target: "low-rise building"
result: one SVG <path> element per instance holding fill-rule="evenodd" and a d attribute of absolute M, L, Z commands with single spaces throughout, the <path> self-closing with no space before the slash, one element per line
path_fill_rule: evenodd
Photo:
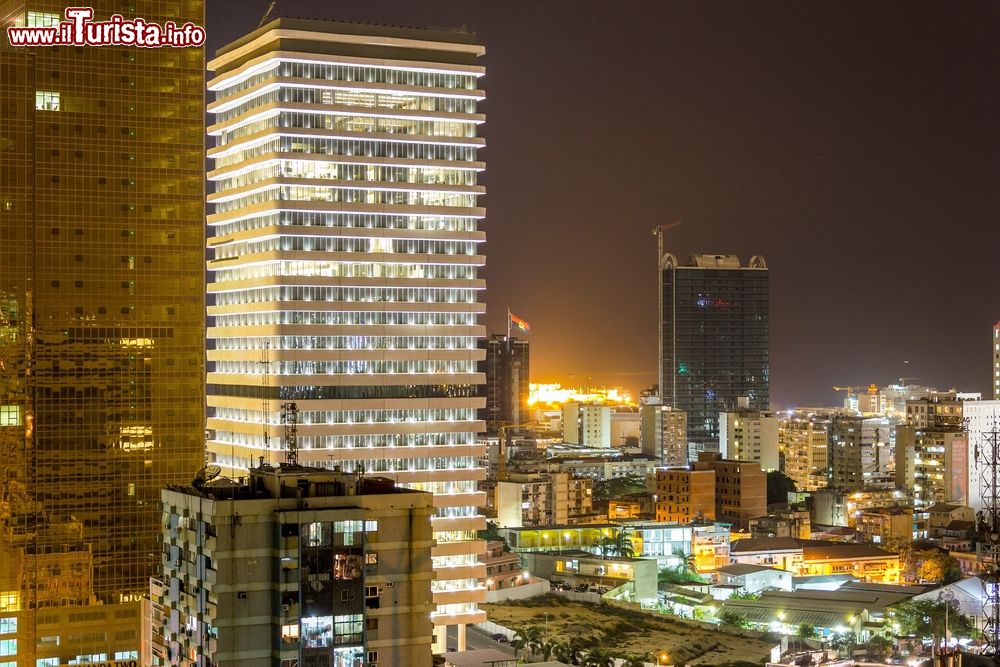
<path fill-rule="evenodd" d="M 632 584 L 630 599 L 641 604 L 654 604 L 657 599 L 657 582 L 658 568 L 655 560 L 636 558 L 611 557 L 603 558 L 582 550 L 566 550 L 561 553 L 527 551 L 521 554 L 525 569 L 535 575 L 546 579 L 564 581 L 574 584 L 585 584 L 612 589 L 627 584 Z"/>
<path fill-rule="evenodd" d="M 758 593 L 766 589 L 792 590 L 792 574 L 787 571 L 771 567 L 747 564 L 737 563 L 716 569 L 714 579 L 718 584 L 737 587 L 737 591 L 751 593 Z"/>
<path fill-rule="evenodd" d="M 662 522 L 639 522 L 626 523 L 624 528 L 630 532 L 635 555 L 644 558 L 656 558 L 660 568 L 674 568 L 688 564 L 688 558 L 693 555 L 693 565 L 698 573 L 709 573 L 730 563 L 730 532 L 728 524 L 709 522 L 682 524 Z"/>
<path fill-rule="evenodd" d="M 597 456 L 582 458 L 562 456 L 551 460 L 558 465 L 560 470 L 577 477 L 587 477 L 597 481 L 629 477 L 643 478 L 655 472 L 658 464 L 653 458 L 640 455 L 616 455 L 612 456 Z"/>
<path fill-rule="evenodd" d="M 767 566 L 789 571 L 795 576 L 847 574 L 861 580 L 879 583 L 898 583 L 900 570 L 899 556 L 873 545 L 815 541 L 790 538 L 743 539 L 733 543 L 731 551 L 733 562 Z"/>
<path fill-rule="evenodd" d="M 498 481 L 488 480 L 481 483 L 480 489 L 487 492 L 487 506 L 496 517 L 497 522 L 501 527 L 516 526 L 547 526 L 590 522 L 593 518 L 593 479 L 573 477 L 567 473 L 541 473 L 535 474 L 513 473 L 507 475 L 505 480 Z"/>
<path fill-rule="evenodd" d="M 485 567 L 485 587 L 487 591 L 493 591 L 511 588 L 521 585 L 525 582 L 525 574 L 520 562 L 520 558 L 517 553 L 506 551 L 502 541 L 489 541 L 485 553 L 478 555 L 478 559 Z"/>
<path fill-rule="evenodd" d="M 888 508 L 870 508 L 861 511 L 855 524 L 861 539 L 875 544 L 908 543 L 913 540 L 914 530 L 914 516 L 912 508 L 905 508 L 892 507 Z"/>
<path fill-rule="evenodd" d="M 746 528 L 750 519 L 766 514 L 767 506 L 766 474 L 757 462 L 739 461 L 723 459 L 720 454 L 711 452 L 702 452 L 693 467 L 694 471 L 714 471 L 715 497 L 715 518 L 720 521 L 726 521 Z"/>
<path fill-rule="evenodd" d="M 650 520 L 655 517 L 656 509 L 656 494 L 648 492 L 640 492 L 614 498 L 608 501 L 607 518 L 612 521 L 634 519 L 643 519 Z"/>
<path fill-rule="evenodd" d="M 656 469 L 655 479 L 656 520 L 661 522 L 682 523 L 689 523 L 693 521 L 712 520 L 716 518 L 716 496 L 715 471 L 711 469 L 703 470 L 693 470 L 685 468 Z"/>
<path fill-rule="evenodd" d="M 749 523 L 749 529 L 752 537 L 757 538 L 780 537 L 791 537 L 810 540 L 812 531 L 809 511 L 802 509 L 775 509 L 764 516 L 752 518 Z"/>
<path fill-rule="evenodd" d="M 158 592 L 150 607 L 160 621 L 152 630 L 153 654 L 165 664 L 173 664 L 179 655 L 192 664 L 263 666 L 282 662 L 304 664 L 384 664 L 431 665 L 434 603 L 431 590 L 433 533 L 430 519 L 435 513 L 432 494 L 397 487 L 390 480 L 290 464 L 252 468 L 247 482 L 197 480 L 191 487 L 172 487 L 162 491 L 163 553 L 160 579 L 150 588 Z M 480 565 L 466 566 L 468 577 L 479 580 L 485 569 Z"/>

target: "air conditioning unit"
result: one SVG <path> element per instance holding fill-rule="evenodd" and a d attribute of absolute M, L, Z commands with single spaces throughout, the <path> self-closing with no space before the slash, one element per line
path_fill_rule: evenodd
<path fill-rule="evenodd" d="M 286 603 L 284 604 L 282 604 L 281 607 L 282 611 L 287 611 L 290 609 L 290 605 Z"/>

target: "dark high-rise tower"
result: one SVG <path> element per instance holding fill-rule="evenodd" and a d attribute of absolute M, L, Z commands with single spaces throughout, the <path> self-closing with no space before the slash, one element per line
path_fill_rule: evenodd
<path fill-rule="evenodd" d="M 529 381 L 529 341 L 498 334 L 493 334 L 481 344 L 486 348 L 485 366 L 486 382 L 486 406 L 484 411 L 487 431 L 494 435 L 503 424 L 513 425 L 529 422 L 528 409 Z"/>
<path fill-rule="evenodd" d="M 664 402 L 687 413 L 688 442 L 695 444 L 694 450 L 718 450 L 718 412 L 736 408 L 738 397 L 748 397 L 750 409 L 767 409 L 769 405 L 769 281 L 767 268 L 763 258 L 754 255 L 747 266 L 742 266 L 738 257 L 726 255 L 692 255 L 683 266 L 669 252 L 660 258 L 661 347 L 660 352 L 660 389 Z"/>
<path fill-rule="evenodd" d="M 140 644 L 140 602 L 161 560 L 159 490 L 170 483 L 189 483 L 204 459 L 204 158 L 203 50 L 199 48 L 54 47 L 12 48 L 0 37 L 0 625 L 0 663 L 20 665 L 86 663 L 137 657 Z M 191 21 L 203 26 L 203 0 L 94 1 L 95 20 L 106 20 L 114 13 L 159 24 Z M 0 26 L 47 27 L 62 19 L 67 2 L 50 0 L 0 0 Z"/>

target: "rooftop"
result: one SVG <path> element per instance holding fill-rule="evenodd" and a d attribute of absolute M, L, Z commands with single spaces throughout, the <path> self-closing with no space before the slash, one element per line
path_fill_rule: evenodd
<path fill-rule="evenodd" d="M 748 564 L 738 563 L 716 569 L 716 572 L 732 576 L 741 576 L 766 571 L 770 571 L 785 572 L 777 568 Z"/>

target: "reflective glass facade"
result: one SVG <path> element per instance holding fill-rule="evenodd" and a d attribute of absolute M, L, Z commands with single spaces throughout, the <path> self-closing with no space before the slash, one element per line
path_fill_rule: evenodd
<path fill-rule="evenodd" d="M 719 435 L 718 415 L 721 411 L 737 409 L 739 397 L 748 397 L 750 409 L 767 410 L 769 405 L 769 273 L 762 259 L 754 257 L 748 266 L 740 266 L 739 259 L 731 256 L 700 255 L 691 257 L 684 266 L 669 254 L 661 262 L 660 281 L 662 306 L 661 393 L 666 404 L 687 412 L 688 441 L 696 446 L 692 450 L 718 451 Z"/>
<path fill-rule="evenodd" d="M 203 462 L 204 283 L 203 278 L 203 50 L 58 47 L 14 50 L 0 45 L 0 641 L 12 617 L 18 624 L 14 649 L 0 660 L 28 666 L 138 657 L 139 601 L 159 563 L 159 490 L 169 483 L 188 482 Z M 100 20 L 115 12 L 160 23 L 170 20 L 204 22 L 202 0 L 91 2 Z M 44 25 L 63 16 L 63 1 L 0 1 L 0 25 Z"/>
<path fill-rule="evenodd" d="M 484 425 L 477 415 L 484 375 L 480 372 L 484 281 L 477 276 L 483 265 L 479 174 L 486 166 L 476 158 L 483 115 L 476 112 L 484 69 L 475 62 L 484 51 L 466 34 L 280 18 L 220 51 L 209 65 L 213 138 L 209 227 L 209 449 L 211 461 L 237 476 L 259 460 L 283 461 L 282 404 L 296 401 L 298 460 L 304 464 L 362 469 L 435 494 L 435 625 L 461 625 L 485 618 L 475 604 L 484 597 L 475 531 L 484 526 L 476 483 L 486 472 L 476 463 L 485 448 L 475 442 Z"/>

